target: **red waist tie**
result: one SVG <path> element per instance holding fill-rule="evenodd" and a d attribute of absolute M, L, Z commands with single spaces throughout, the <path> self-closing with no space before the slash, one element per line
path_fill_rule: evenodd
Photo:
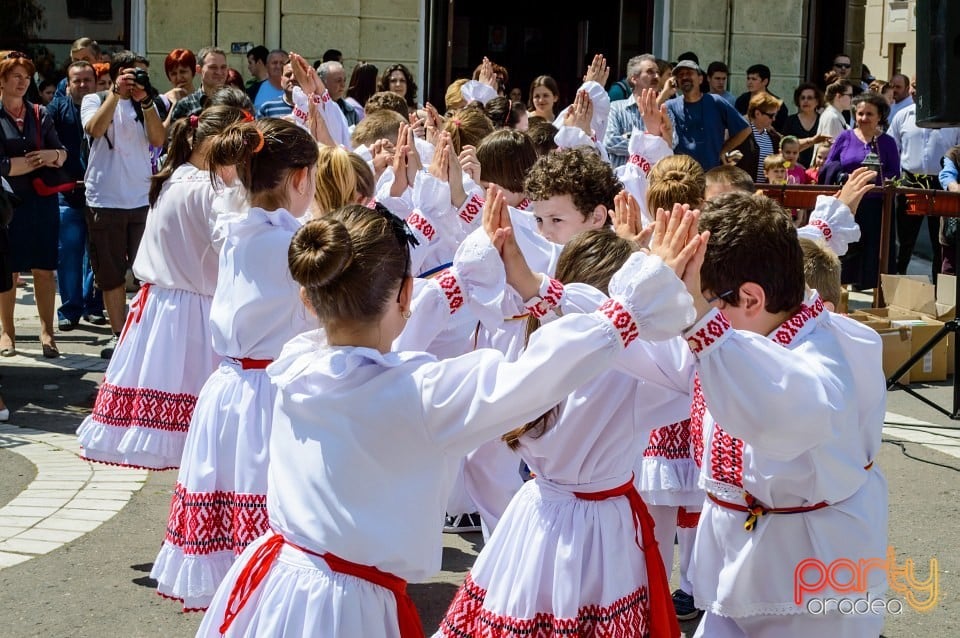
<path fill-rule="evenodd" d="M 130 325 L 135 322 L 138 323 L 141 321 L 149 292 L 152 284 L 148 283 L 142 283 L 137 294 L 131 302 L 129 311 L 126 318 L 118 341 L 123 341 Z"/>
<path fill-rule="evenodd" d="M 618 487 L 600 492 L 587 493 L 583 492 L 573 492 L 576 497 L 585 500 L 596 501 L 623 496 L 628 499 L 634 518 L 634 525 L 642 539 L 642 544 L 648 581 L 649 607 L 651 616 L 650 631 L 650 638 L 677 638 L 681 635 L 679 625 L 669 588 L 669 582 L 654 533 L 654 522 L 631 477 L 630 481 Z M 640 547 L 640 538 L 636 542 Z"/>
<path fill-rule="evenodd" d="M 270 365 L 273 361 L 272 359 L 263 359 L 241 358 L 229 357 L 227 358 L 239 365 L 243 370 L 254 369 L 264 369 Z"/>
<path fill-rule="evenodd" d="M 354 576 L 385 588 L 394 594 L 398 611 L 398 622 L 401 638 L 424 638 L 422 626 L 416 607 L 406 591 L 406 581 L 392 574 L 384 572 L 374 567 L 353 563 L 329 553 L 321 554 L 295 544 L 285 539 L 281 534 L 275 534 L 258 548 L 244 566 L 230 594 L 223 622 L 219 629 L 221 635 L 225 634 L 234 620 L 252 595 L 260 586 L 280 552 L 283 545 L 287 544 L 305 553 L 323 558 L 333 572 Z"/>

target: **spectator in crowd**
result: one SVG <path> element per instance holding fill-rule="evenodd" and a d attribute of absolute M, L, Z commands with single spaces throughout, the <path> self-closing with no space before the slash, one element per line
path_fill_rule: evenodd
<path fill-rule="evenodd" d="M 817 132 L 819 126 L 820 110 L 823 105 L 823 95 L 818 86 L 812 83 L 802 83 L 794 89 L 793 101 L 798 111 L 788 116 L 784 129 L 779 132 L 785 135 L 791 135 L 798 139 L 801 151 L 799 161 L 804 167 L 808 167 L 812 163 L 814 145 L 828 139 L 824 137 L 818 137 Z"/>
<path fill-rule="evenodd" d="M 849 123 L 842 113 L 850 110 L 854 93 L 853 83 L 845 79 L 841 79 L 828 85 L 825 95 L 826 106 L 820 116 L 817 131 L 818 136 L 826 139 L 833 140 L 842 132 L 850 128 Z M 818 154 L 818 148 L 825 142 L 819 142 L 813 153 Z"/>
<path fill-rule="evenodd" d="M 495 89 L 500 96 L 505 96 L 507 91 L 507 87 L 509 83 L 509 73 L 507 69 L 501 65 L 494 62 L 490 61 L 490 65 L 496 78 Z M 480 81 L 480 73 L 484 66 L 485 62 L 481 62 L 474 70 L 470 79 Z"/>
<path fill-rule="evenodd" d="M 342 64 L 343 60 L 343 55 L 341 51 L 337 49 L 331 48 L 323 52 L 321 59 L 321 63 L 326 62 L 333 61 L 338 62 Z"/>
<path fill-rule="evenodd" d="M 377 79 L 380 72 L 375 65 L 365 62 L 359 62 L 353 69 L 347 88 L 345 101 L 358 112 L 358 122 L 365 116 L 364 107 L 370 96 L 377 92 Z"/>
<path fill-rule="evenodd" d="M 225 86 L 232 86 L 245 91 L 245 84 L 241 73 L 237 69 L 229 68 L 226 75 Z"/>
<path fill-rule="evenodd" d="M 109 91 L 113 85 L 110 77 L 110 62 L 97 62 L 92 65 L 96 73 L 96 92 Z"/>
<path fill-rule="evenodd" d="M 398 63 L 387 67 L 380 79 L 378 86 L 378 91 L 390 91 L 403 97 L 407 105 L 408 113 L 413 113 L 420 107 L 417 101 L 417 94 L 418 88 L 410 71 L 402 64 Z"/>
<path fill-rule="evenodd" d="M 55 341 L 53 320 L 55 299 L 54 271 L 57 266 L 57 250 L 59 219 L 56 195 L 38 192 L 32 182 L 46 169 L 62 166 L 68 155 L 59 140 L 51 118 L 46 109 L 25 99 L 35 69 L 34 64 L 24 53 L 14 51 L 0 53 L 0 176 L 6 178 L 20 203 L 15 209 L 8 227 L 10 250 L 9 260 L 12 272 L 32 271 L 34 286 L 34 295 L 41 326 L 40 338 L 43 355 L 51 359 L 59 356 Z M 0 356 L 16 355 L 16 331 L 14 322 L 15 286 L 0 295 Z"/>
<path fill-rule="evenodd" d="M 267 59 L 269 55 L 269 49 L 262 45 L 257 45 L 248 51 L 246 55 L 248 71 L 252 77 L 246 82 L 246 88 L 251 96 L 251 101 L 255 96 L 260 84 L 265 81 L 268 75 L 267 64 Z"/>
<path fill-rule="evenodd" d="M 766 183 L 766 178 L 764 172 L 764 161 L 767 156 L 776 153 L 780 146 L 781 134 L 773 127 L 773 122 L 781 104 L 780 100 L 768 93 L 762 92 L 751 97 L 748 107 L 748 119 L 752 134 L 737 148 L 743 155 L 737 163 L 739 167 L 748 172 L 756 183 Z"/>
<path fill-rule="evenodd" d="M 70 58 L 71 62 L 82 61 L 86 61 L 92 64 L 100 61 L 101 50 L 99 45 L 94 39 L 87 37 L 81 37 L 72 43 L 70 51 Z M 65 77 L 59 81 L 54 97 L 66 97 L 67 78 Z"/>
<path fill-rule="evenodd" d="M 856 115 L 856 128 L 844 130 L 833 140 L 826 164 L 838 162 L 840 172 L 849 175 L 862 165 L 867 154 L 873 153 L 879 158 L 880 168 L 877 177 L 877 185 L 881 185 L 884 180 L 900 177 L 900 155 L 895 141 L 882 130 L 889 112 L 889 106 L 882 96 L 869 92 L 858 94 L 853 100 L 852 105 Z M 861 241 L 850 244 L 847 254 L 842 257 L 843 283 L 851 283 L 855 290 L 873 289 L 877 284 L 879 277 L 879 258 L 882 221 L 882 194 L 868 193 L 863 198 L 856 213 L 856 218 L 861 230 Z M 888 228 L 890 243 L 882 248 L 892 257 L 896 253 L 894 228 Z M 888 261 L 890 273 L 895 270 L 894 260 Z"/>
<path fill-rule="evenodd" d="M 611 103 L 607 127 L 603 140 L 611 165 L 615 168 L 626 164 L 629 154 L 629 141 L 634 129 L 644 131 L 645 127 L 640 113 L 638 101 L 644 89 L 654 89 L 659 90 L 660 76 L 657 60 L 652 54 L 643 54 L 631 58 L 627 64 L 627 78 L 633 92 L 629 97 Z"/>
<path fill-rule="evenodd" d="M 953 217 L 942 217 L 940 225 L 940 235 L 939 240 L 942 256 L 942 273 L 954 275 L 958 273 L 955 253 L 957 237 L 957 229 L 960 224 L 960 219 Z M 940 187 L 944 190 L 955 193 L 960 191 L 960 174 L 957 169 L 960 165 L 960 146 L 954 146 L 946 152 L 942 160 L 943 166 L 938 176 Z"/>
<path fill-rule="evenodd" d="M 192 115 L 198 115 L 202 109 L 206 106 L 210 96 L 225 83 L 228 69 L 226 53 L 223 49 L 213 46 L 201 48 L 197 56 L 198 64 L 197 70 L 201 80 L 201 85 L 198 90 L 178 101 L 171 111 L 170 122 Z"/>
<path fill-rule="evenodd" d="M 898 73 L 892 76 L 890 82 L 892 89 L 894 103 L 890 107 L 890 113 L 888 122 L 892 122 L 899 111 L 915 103 L 911 93 L 911 84 L 910 80 L 906 75 Z"/>
<path fill-rule="evenodd" d="M 750 135 L 750 127 L 741 115 L 722 97 L 713 93 L 703 94 L 700 89 L 699 67 L 690 60 L 678 63 L 674 69 L 680 95 L 666 102 L 667 111 L 675 127 L 675 152 L 689 155 L 698 161 L 705 171 L 721 164 L 726 153 L 736 148 Z"/>
<path fill-rule="evenodd" d="M 104 325 L 102 293 L 95 289 L 87 245 L 86 198 L 83 183 L 86 166 L 80 109 L 84 97 L 96 91 L 96 76 L 92 65 L 85 61 L 71 63 L 67 70 L 67 96 L 54 99 L 48 109 L 59 138 L 68 153 L 63 167 L 78 183 L 73 191 L 59 194 L 59 244 L 57 268 L 57 280 L 61 303 L 58 309 L 58 327 L 61 332 L 73 330 L 82 318 L 96 325 Z"/>
<path fill-rule="evenodd" d="M 177 102 L 195 92 L 194 80 L 197 70 L 197 58 L 189 49 L 178 48 L 171 51 L 164 60 L 164 69 L 167 77 L 173 87 L 164 94 L 171 110 Z"/>
<path fill-rule="evenodd" d="M 349 126 L 355 126 L 360 119 L 355 109 L 344 100 L 346 92 L 346 77 L 344 67 L 339 61 L 329 60 L 321 63 L 317 70 L 319 77 L 326 87 L 331 98 L 343 112 Z"/>
<path fill-rule="evenodd" d="M 729 68 L 723 61 L 713 61 L 708 66 L 706 75 L 709 86 L 709 92 L 713 94 L 718 95 L 724 99 L 732 106 L 734 106 L 736 98 L 727 88 L 729 73 Z"/>
<path fill-rule="evenodd" d="M 960 145 L 960 128 L 954 127 L 935 129 L 918 127 L 916 123 L 917 104 L 910 104 L 899 111 L 892 119 L 887 132 L 897 144 L 904 186 L 916 188 L 940 189 L 941 161 L 951 148 Z M 935 285 L 942 261 L 939 239 L 939 220 L 934 216 L 909 215 L 906 211 L 906 195 L 898 195 L 896 201 L 896 222 L 898 245 L 896 268 L 898 274 L 906 274 L 921 226 L 925 220 L 933 252 L 931 280 Z"/>
<path fill-rule="evenodd" d="M 749 115 L 748 110 L 751 98 L 760 93 L 767 93 L 781 102 L 773 122 L 773 127 L 778 131 L 784 130 L 788 114 L 787 108 L 780 98 L 768 90 L 771 77 L 771 72 L 769 67 L 763 64 L 755 64 L 747 68 L 746 77 L 746 84 L 747 90 L 738 97 L 735 103 L 736 110 L 744 115 Z"/>
<path fill-rule="evenodd" d="M 45 106 L 49 104 L 54 97 L 57 85 L 56 81 L 49 79 L 45 79 L 40 82 L 38 88 L 41 105 Z"/>
<path fill-rule="evenodd" d="M 550 122 L 555 121 L 557 104 L 560 96 L 558 84 L 554 78 L 548 75 L 540 75 L 531 82 L 529 91 L 528 116 L 539 116 Z"/>
<path fill-rule="evenodd" d="M 251 89 L 251 98 L 256 109 L 265 103 L 282 97 L 284 93 L 282 77 L 283 77 L 284 68 L 288 61 L 289 56 L 286 51 L 279 49 L 275 49 L 268 54 L 267 61 L 267 76 L 265 80 L 260 83 L 255 93 Z"/>
<path fill-rule="evenodd" d="M 825 84 L 828 85 L 838 80 L 850 80 L 852 64 L 850 56 L 841 53 L 834 56 L 831 69 L 824 74 Z"/>
<path fill-rule="evenodd" d="M 278 118 L 282 118 L 291 114 L 293 110 L 293 88 L 298 85 L 297 81 L 294 75 L 292 64 L 288 62 L 284 65 L 281 80 L 281 84 L 283 89 L 283 93 L 279 98 L 265 102 L 260 107 L 256 112 L 256 117 L 259 119 L 271 117 Z"/>
<path fill-rule="evenodd" d="M 165 129 L 154 102 L 134 79 L 136 56 L 128 51 L 116 53 L 111 64 L 111 77 L 115 86 L 102 100 L 95 94 L 85 96 L 81 106 L 81 118 L 85 132 L 91 140 L 85 181 L 91 265 L 97 285 L 103 293 L 104 303 L 114 337 L 100 355 L 104 358 L 110 358 L 126 318 L 126 300 L 125 289 L 126 273 L 135 259 L 146 220 L 150 182 L 152 174 L 150 146 L 162 147 L 166 138 Z M 225 68 L 225 54 L 206 51 L 201 51 L 204 64 L 201 77 L 215 75 L 212 66 L 218 66 L 220 57 Z M 179 101 L 175 110 L 198 94 L 194 94 Z"/>

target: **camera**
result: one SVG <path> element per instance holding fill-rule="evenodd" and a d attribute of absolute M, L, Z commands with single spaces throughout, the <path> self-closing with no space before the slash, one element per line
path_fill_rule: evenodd
<path fill-rule="evenodd" d="M 153 97 L 157 94 L 156 90 L 152 87 L 149 76 L 149 74 L 145 69 L 136 68 L 134 70 L 134 74 L 133 78 L 135 83 L 141 86 L 149 96 Z"/>

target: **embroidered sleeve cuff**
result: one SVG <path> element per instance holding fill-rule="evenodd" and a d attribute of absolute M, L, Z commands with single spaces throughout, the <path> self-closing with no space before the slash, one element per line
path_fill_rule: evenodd
<path fill-rule="evenodd" d="M 718 346 L 722 341 L 728 337 L 732 330 L 731 324 L 722 312 L 716 309 L 712 309 L 693 326 L 684 332 L 684 336 L 692 353 L 699 358 L 705 355 L 712 349 Z"/>
<path fill-rule="evenodd" d="M 457 216 L 461 222 L 472 230 L 481 218 L 482 209 L 485 202 L 481 191 L 477 191 L 470 194 L 464 203 L 457 212 Z"/>
<path fill-rule="evenodd" d="M 455 314 L 459 309 L 463 307 L 465 300 L 462 287 L 457 279 L 455 272 L 449 268 L 439 273 L 434 280 L 444 294 L 448 304 L 450 315 Z"/>
<path fill-rule="evenodd" d="M 639 330 L 636 322 L 627 307 L 615 298 L 610 298 L 605 303 L 600 306 L 596 312 L 604 318 L 613 328 L 619 337 L 624 349 L 631 344 L 639 335 Z"/>
<path fill-rule="evenodd" d="M 528 313 L 537 319 L 541 319 L 551 311 L 555 311 L 562 301 L 564 294 L 564 286 L 560 281 L 541 275 L 541 284 L 538 295 L 526 301 L 524 305 Z"/>
<path fill-rule="evenodd" d="M 858 241 L 861 235 L 860 228 L 849 208 L 835 197 L 820 195 L 817 199 L 816 206 L 807 225 L 798 230 L 798 236 L 816 240 L 823 239 L 829 248 L 839 256 L 846 254 L 850 243 Z"/>
<path fill-rule="evenodd" d="M 420 210 L 415 210 L 405 219 L 408 225 L 422 243 L 427 243 L 435 241 L 439 236 L 435 227 Z"/>

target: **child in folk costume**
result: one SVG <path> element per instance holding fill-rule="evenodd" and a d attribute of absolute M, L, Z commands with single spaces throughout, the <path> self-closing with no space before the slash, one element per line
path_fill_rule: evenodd
<path fill-rule="evenodd" d="M 106 371 L 91 415 L 79 426 L 78 435 L 83 457 L 94 461 L 160 470 L 179 467 L 190 421 L 201 387 L 220 359 L 212 347 L 209 326 L 210 306 L 216 284 L 219 246 L 214 238 L 215 211 L 213 204 L 216 192 L 207 171 L 207 158 L 212 139 L 227 126 L 245 118 L 243 110 L 222 106 L 206 110 L 200 117 L 186 118 L 172 126 L 170 147 L 164 167 L 152 179 L 149 197 L 151 206 L 142 242 L 132 271 L 143 284 L 131 305 L 120 341 Z"/>
<path fill-rule="evenodd" d="M 507 362 L 501 353 L 485 348 L 442 362 L 425 353 L 390 351 L 409 316 L 412 286 L 406 227 L 391 216 L 354 205 L 309 223 L 295 236 L 290 255 L 291 270 L 304 289 L 301 293 L 326 329 L 294 338 L 268 371 L 279 390 L 270 445 L 275 462 L 270 465 L 268 504 L 271 531 L 247 548 L 221 586 L 198 631 L 198 636 L 363 636 L 367 638 L 423 635 L 415 609 L 405 591 L 406 579 L 422 580 L 440 568 L 440 518 L 444 510 L 446 462 L 544 411 L 576 387 L 613 364 L 633 337 L 668 335 L 687 320 L 690 300 L 678 290 L 677 279 L 660 258 L 633 255 L 611 287 L 614 297 L 595 313 L 566 316 L 543 328 L 516 362 Z M 484 226 L 493 242 L 484 250 L 460 251 L 480 264 L 519 257 L 502 194 L 491 187 L 484 206 Z M 457 282 L 460 292 L 470 292 L 470 282 Z M 388 530 L 377 522 L 392 521 Z"/>
<path fill-rule="evenodd" d="M 887 483 L 874 462 L 880 447 L 885 401 L 880 342 L 876 333 L 843 316 L 827 312 L 816 293 L 805 293 L 801 248 L 788 214 L 766 197 L 729 192 L 708 203 L 700 219 L 700 228 L 712 234 L 699 281 L 686 280 L 701 319 L 685 333 L 698 370 L 691 426 L 695 447 L 702 458 L 701 485 L 708 491 L 695 542 L 693 582 L 697 606 L 707 610 L 695 636 L 726 637 L 877 636 L 884 618 L 874 613 L 847 616 L 827 606 L 825 614 L 812 614 L 806 605 L 811 596 L 843 596 L 829 587 L 813 594 L 795 591 L 798 566 L 811 559 L 828 566 L 839 560 L 860 564 L 887 555 Z M 886 570 L 874 569 L 868 571 L 861 596 L 879 597 L 886 591 Z"/>
<path fill-rule="evenodd" d="M 697 485 L 699 469 L 691 453 L 689 410 L 689 404 L 687 413 L 676 422 L 653 431 L 637 465 L 637 485 L 655 523 L 656 536 L 664 564 L 670 574 L 672 570 L 675 546 L 679 555 L 679 586 L 672 594 L 676 614 L 681 621 L 697 617 L 700 612 L 694 605 L 693 592 L 690 576 L 694 539 L 705 492 Z M 649 186 L 646 190 L 646 210 L 668 209 L 678 202 L 698 209 L 702 205 L 706 182 L 704 172 L 697 161 L 686 155 L 669 155 L 656 162 L 649 173 Z M 688 365 L 689 381 L 692 390 L 693 365 Z M 682 364 L 692 364 L 692 360 L 680 360 Z"/>
<path fill-rule="evenodd" d="M 555 635 L 590 636 L 679 636 L 679 629 L 670 596 L 667 575 L 656 543 L 652 521 L 634 483 L 633 470 L 653 428 L 676 422 L 689 413 L 692 362 L 681 339 L 655 344 L 638 339 L 629 347 L 615 368 L 583 384 L 545 414 L 504 437 L 521 455 L 536 475 L 514 497 L 451 605 L 437 635 L 446 637 Z M 606 298 L 590 285 L 605 292 L 613 275 L 638 247 L 603 228 L 582 232 L 567 242 L 559 261 L 556 281 L 508 268 L 507 281 L 526 298 L 538 292 L 542 299 L 532 312 L 541 322 L 596 308 Z M 677 207 L 670 224 L 684 218 L 684 211 Z M 692 231 L 694 214 L 685 213 Z M 687 363 L 674 366 L 672 361 L 685 359 Z M 674 264 L 680 274 L 684 264 Z"/>
<path fill-rule="evenodd" d="M 266 530 L 266 472 L 272 408 L 276 392 L 263 369 L 279 355 L 283 342 L 318 325 L 299 302 L 298 287 L 290 276 L 285 257 L 291 239 L 313 201 L 318 147 L 309 133 L 292 123 L 277 118 L 233 125 L 210 143 L 209 162 L 212 172 L 235 166 L 248 198 L 241 211 L 222 211 L 220 221 L 225 239 L 219 262 L 219 273 L 210 316 L 213 349 L 224 359 L 203 386 L 193 416 L 171 505 L 165 539 L 151 571 L 160 595 L 181 600 L 185 609 L 205 609 L 236 555 Z"/>

